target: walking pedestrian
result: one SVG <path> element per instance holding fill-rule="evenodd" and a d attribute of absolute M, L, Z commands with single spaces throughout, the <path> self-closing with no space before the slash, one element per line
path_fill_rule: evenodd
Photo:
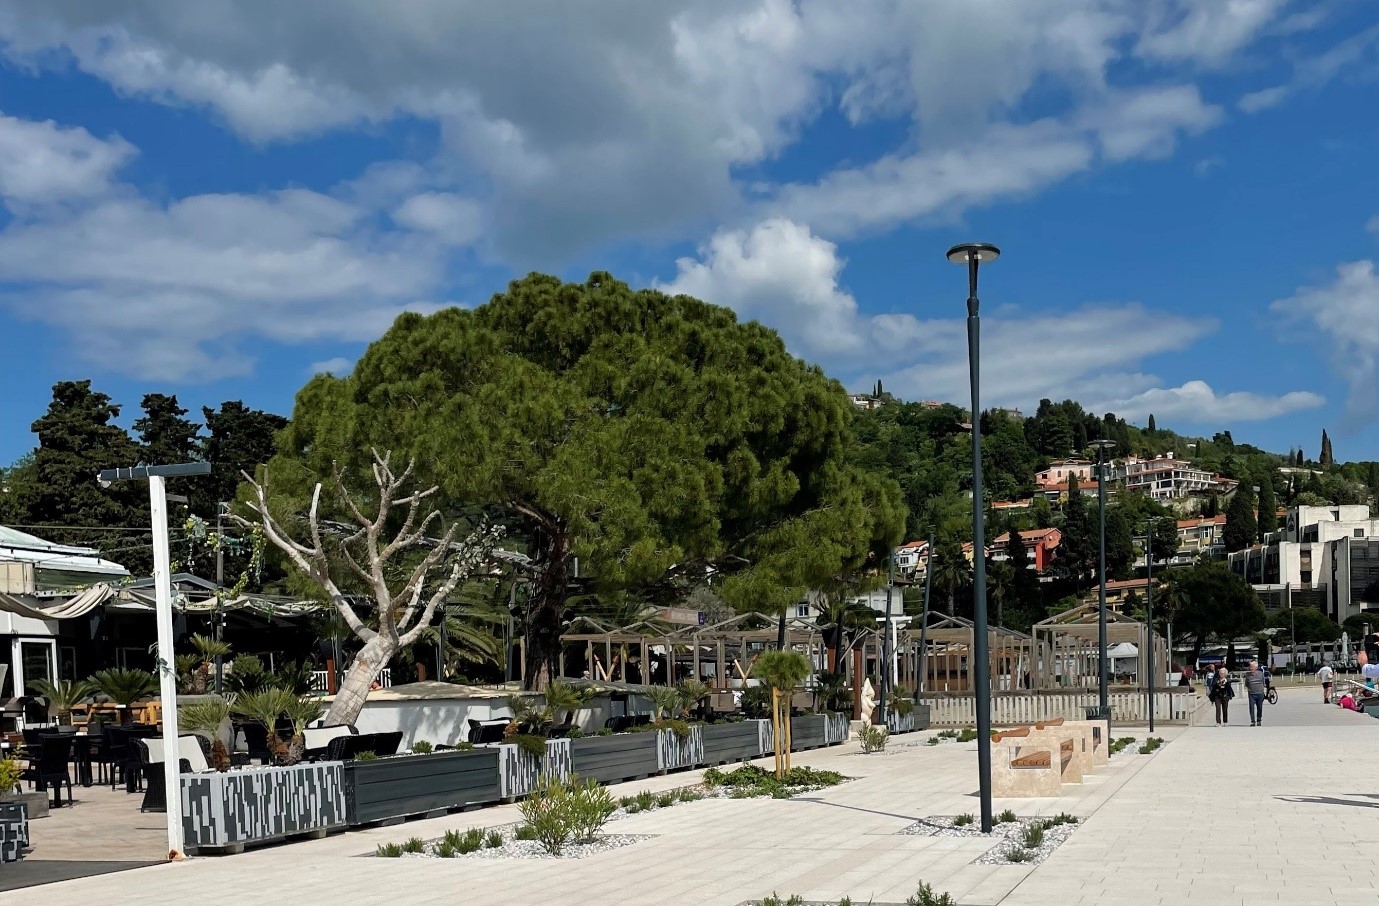
<path fill-rule="evenodd" d="M 1178 685 L 1181 687 L 1186 687 L 1191 688 L 1191 683 L 1193 676 L 1193 669 L 1191 665 L 1184 665 Z"/>
<path fill-rule="evenodd" d="M 1230 676 L 1226 667 L 1222 666 L 1209 678 L 1209 691 L 1208 696 L 1215 706 L 1216 725 L 1221 726 L 1228 724 L 1228 712 L 1230 700 L 1234 697 L 1234 693 Z"/>
<path fill-rule="evenodd" d="M 1258 661 L 1250 660 L 1249 669 L 1244 678 L 1244 684 L 1248 697 L 1248 703 L 1251 725 L 1253 727 L 1262 725 L 1263 704 L 1268 691 L 1269 683 L 1269 675 L 1261 669 Z"/>
<path fill-rule="evenodd" d="M 1321 683 L 1323 691 L 1323 700 L 1324 704 L 1330 704 L 1331 702 L 1334 680 L 1334 671 L 1329 665 L 1324 664 L 1316 673 L 1317 680 Z"/>

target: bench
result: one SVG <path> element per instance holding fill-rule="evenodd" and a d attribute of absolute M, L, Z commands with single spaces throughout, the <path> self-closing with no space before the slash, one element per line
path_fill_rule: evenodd
<path fill-rule="evenodd" d="M 992 753 L 992 794 L 1004 798 L 1055 797 L 1061 794 L 1063 760 L 1062 744 L 1048 739 L 1030 739 L 1025 733 L 1002 733 Z M 1059 755 L 1055 763 L 1055 751 Z"/>
<path fill-rule="evenodd" d="M 133 740 L 138 749 L 145 780 L 144 798 L 140 808 L 140 812 L 166 812 L 166 799 L 164 783 L 167 759 L 162 737 L 150 737 Z M 177 757 L 179 773 L 205 772 L 210 770 L 206 757 L 206 751 L 210 742 L 197 735 L 178 735 Z"/>

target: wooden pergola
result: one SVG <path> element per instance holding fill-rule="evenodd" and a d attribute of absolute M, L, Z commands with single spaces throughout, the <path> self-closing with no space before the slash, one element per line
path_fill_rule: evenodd
<path fill-rule="evenodd" d="M 1033 689 L 1092 688 L 1098 687 L 1101 655 L 1098 639 L 1098 603 L 1085 603 L 1039 622 L 1033 628 L 1038 657 L 1034 660 Z M 1169 653 L 1165 641 L 1146 624 L 1108 608 L 1107 619 L 1107 638 L 1108 652 L 1125 643 L 1135 646 L 1134 670 L 1114 672 L 1110 680 L 1126 685 L 1145 686 L 1144 655 L 1153 646 L 1156 671 L 1162 675 L 1170 669 Z"/>
<path fill-rule="evenodd" d="M 567 665 L 580 659 L 570 656 L 582 648 L 584 669 L 593 680 L 628 682 L 628 665 L 644 684 L 671 685 L 684 678 L 699 678 L 715 691 L 731 689 L 734 680 L 744 685 L 757 655 L 776 646 L 779 634 L 779 617 L 755 612 L 742 614 L 712 625 L 671 628 L 664 624 L 646 621 L 610 629 L 587 617 L 576 618 L 561 640 L 560 676 L 567 676 Z M 817 670 L 824 669 L 825 657 L 822 627 L 810 620 L 792 617 L 785 622 L 785 647 L 805 653 Z M 653 677 L 642 669 L 659 657 L 666 667 Z"/>
<path fill-rule="evenodd" d="M 971 654 L 976 638 L 975 624 L 966 618 L 929 612 L 927 627 L 911 626 L 900 632 L 898 642 L 900 687 L 914 690 L 921 674 L 925 675 L 924 692 L 968 692 L 972 690 Z M 993 625 L 988 627 L 988 648 L 993 691 L 1002 691 L 1025 687 L 1024 678 L 1030 672 L 1034 651 L 1034 640 L 1027 634 Z"/>

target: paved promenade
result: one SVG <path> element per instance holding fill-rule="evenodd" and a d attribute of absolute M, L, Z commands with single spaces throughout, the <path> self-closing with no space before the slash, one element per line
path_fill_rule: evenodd
<path fill-rule="evenodd" d="M 1068 811 L 1085 819 L 1069 841 L 1041 866 L 975 864 L 989 844 L 980 840 L 897 835 L 917 817 L 975 812 L 975 744 L 922 745 L 928 733 L 896 738 L 897 752 L 863 757 L 851 746 L 798 756 L 796 762 L 838 770 L 855 781 L 795 800 L 706 800 L 625 818 L 610 825 L 609 832 L 654 835 L 634 845 L 576 861 L 369 859 L 376 844 L 516 821 L 517 809 L 509 806 L 255 851 L 230 858 L 203 858 L 0 894 L 0 903 L 42 901 L 47 904 L 188 902 L 206 897 L 270 895 L 289 903 L 347 896 L 352 903 L 616 904 L 737 904 L 775 892 L 823 902 L 850 895 L 854 902 L 903 903 L 921 880 L 969 905 L 1160 904 L 1326 903 L 1379 901 L 1379 872 L 1340 852 L 1344 840 L 1367 837 L 1368 821 L 1379 820 L 1379 794 L 1366 779 L 1364 754 L 1379 741 L 1379 722 L 1323 706 L 1312 688 L 1286 691 L 1280 705 L 1267 709 L 1265 727 L 1250 729 L 1242 706 L 1233 727 L 1160 728 L 1170 743 L 1153 755 L 1121 754 L 1109 767 L 1056 799 L 996 801 L 1024 816 Z M 618 786 L 617 794 L 691 784 L 699 775 L 688 773 Z"/>

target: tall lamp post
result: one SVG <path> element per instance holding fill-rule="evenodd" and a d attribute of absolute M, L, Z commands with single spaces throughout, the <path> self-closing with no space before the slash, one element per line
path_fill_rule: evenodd
<path fill-rule="evenodd" d="M 1099 718 L 1110 723 L 1109 690 L 1109 671 L 1107 627 L 1106 579 L 1105 460 L 1106 450 L 1114 448 L 1115 442 L 1105 439 L 1099 439 L 1090 444 L 1098 450 L 1098 460 L 1099 558 L 1098 575 L 1099 591 L 1098 632 L 1099 654 Z"/>
<path fill-rule="evenodd" d="M 1148 697 L 1147 706 L 1149 732 L 1154 733 L 1155 703 L 1155 687 L 1153 603 L 1153 578 L 1152 574 L 1153 554 L 1153 534 L 1159 517 L 1153 516 L 1147 520 L 1148 528 L 1146 542 L 1147 582 L 1146 593 L 1147 597 L 1146 612 L 1146 620 L 1148 628 L 1146 668 L 1148 679 Z M 1171 650 L 1169 656 L 1171 662 Z"/>
<path fill-rule="evenodd" d="M 109 487 L 114 481 L 147 480 L 149 485 L 154 551 L 154 579 L 158 649 L 158 668 L 162 717 L 162 737 L 165 765 L 174 766 L 178 763 L 178 722 L 171 586 L 170 559 L 165 478 L 211 474 L 212 465 L 207 462 L 109 469 L 99 472 L 98 480 L 102 487 Z M 180 773 L 170 766 L 164 773 L 169 859 L 182 859 L 184 846 L 181 816 Z"/>
<path fill-rule="evenodd" d="M 927 679 L 927 626 L 930 610 L 930 595 L 932 583 L 933 550 L 935 541 L 934 534 L 931 529 L 928 539 L 928 545 L 926 549 L 926 569 L 922 615 L 920 631 L 919 678 L 916 686 L 917 698 L 924 692 Z"/>
<path fill-rule="evenodd" d="M 977 731 L 981 827 L 982 833 L 991 833 L 993 826 L 991 771 L 991 732 L 989 638 L 986 593 L 984 523 L 980 414 L 980 370 L 978 274 L 980 264 L 995 261 L 1000 255 L 999 249 L 993 245 L 980 243 L 954 245 L 947 253 L 948 261 L 967 266 L 969 281 L 969 295 L 967 301 L 967 327 L 970 377 L 973 466 L 974 636 L 970 667 L 973 677 Z"/>

